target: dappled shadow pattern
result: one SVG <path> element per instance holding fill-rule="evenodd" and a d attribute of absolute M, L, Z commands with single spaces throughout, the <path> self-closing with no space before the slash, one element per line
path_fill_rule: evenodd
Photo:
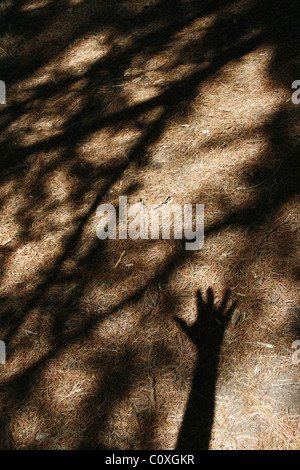
<path fill-rule="evenodd" d="M 112 261 L 108 245 L 85 234 L 98 205 L 108 198 L 111 188 L 125 177 L 127 171 L 146 171 L 151 164 L 151 150 L 172 122 L 180 122 L 191 114 L 193 102 L 202 84 L 215 78 L 224 67 L 265 45 L 274 48 L 268 74 L 275 87 L 289 89 L 296 73 L 294 60 L 299 48 L 298 1 L 235 2 L 167 0 L 141 3 L 140 8 L 127 1 L 79 2 L 70 7 L 68 1 L 50 2 L 30 9 L 25 1 L 4 3 L 1 24 L 9 49 L 0 59 L 1 79 L 8 83 L 8 106 L 0 110 L 2 190 L 0 200 L 3 206 L 7 204 L 18 231 L 15 241 L 1 245 L 1 282 L 5 285 L 19 270 L 14 268 L 12 276 L 6 276 L 23 246 L 58 237 L 50 251 L 31 274 L 2 289 L 1 296 L 0 331 L 2 340 L 6 341 L 8 357 L 20 361 L 20 369 L 15 365 L 0 381 L 0 391 L 5 399 L 0 426 L 3 448 L 16 448 L 12 428 L 16 409 L 24 410 L 37 391 L 45 388 L 42 377 L 52 364 L 74 347 L 78 355 L 108 318 L 121 317 L 125 307 L 136 312 L 129 339 L 134 342 L 147 294 L 154 282 L 164 283 L 194 255 L 176 246 L 161 264 L 159 277 L 152 265 L 147 275 L 148 262 L 135 268 L 138 275 L 127 290 L 118 289 L 132 274 L 130 266 L 116 271 L 117 253 Z M 251 162 L 244 175 L 245 186 L 251 186 L 254 194 L 250 203 L 234 207 L 225 199 L 222 216 L 206 226 L 206 239 L 236 226 L 250 231 L 241 255 L 251 254 L 251 241 L 261 234 L 265 223 L 271 223 L 278 209 L 299 192 L 299 176 L 298 143 L 288 123 L 296 121 L 297 109 L 281 104 L 270 116 L 267 123 L 245 130 L 245 138 L 263 133 L 268 142 L 268 149 L 255 164 Z M 223 332 L 219 317 L 226 309 L 227 296 L 218 311 L 213 306 L 213 295 L 209 290 L 207 303 L 198 296 L 199 322 L 205 322 L 199 333 L 201 342 L 192 393 L 179 437 L 178 447 L 208 448 L 213 416 L 213 405 L 219 350 Z M 74 448 L 105 448 L 104 438 L 112 407 L 126 398 L 141 376 L 147 376 L 144 362 L 131 353 L 127 338 L 118 350 L 118 340 L 112 340 L 105 345 L 119 352 L 105 355 L 105 378 L 96 371 L 95 390 L 79 404 L 90 423 L 71 431 L 77 437 L 70 446 Z M 163 71 L 163 79 L 157 80 L 149 96 L 134 99 L 126 87 L 133 83 L 148 82 L 146 63 Z M 68 50 L 87 38 L 94 40 L 96 50 L 94 60 L 83 61 L 84 49 L 79 51 L 79 65 L 60 67 Z M 64 199 L 52 199 L 50 180 L 60 172 L 64 173 L 71 186 Z M 103 131 L 109 144 L 104 149 L 94 148 L 95 158 L 83 158 L 81 152 L 93 136 Z M 52 435 L 61 425 L 46 397 L 40 405 L 40 418 L 53 423 Z M 85 304 L 86 291 L 93 282 L 95 290 L 110 292 L 110 302 Z M 157 373 L 164 364 L 164 350 L 153 351 L 150 373 Z M 158 317 L 171 318 L 177 303 L 162 302 Z M 96 354 L 87 357 L 83 366 L 92 372 L 102 367 Z M 203 152 L 227 142 L 225 132 L 217 141 L 209 140 L 203 146 Z M 203 18 L 209 18 L 208 25 L 190 34 L 188 29 Z M 32 337 L 32 328 L 23 328 L 32 320 L 45 344 Z M 198 347 L 195 327 L 189 328 L 177 320 Z M 286 256 L 280 244 L 272 256 L 283 262 Z M 126 132 L 135 136 L 118 142 L 113 152 L 113 141 Z M 237 257 L 235 267 L 237 273 L 249 266 Z M 143 447 L 152 447 L 151 436 L 143 436 Z M 130 193 L 130 185 L 126 180 L 119 194 Z M 143 184 L 138 176 L 134 181 L 136 194 Z M 287 229 L 284 237 L 295 245 L 293 234 Z M 155 422 L 154 411 L 141 421 Z M 56 215 L 65 209 L 68 215 L 63 221 Z M 166 288 L 160 298 L 175 297 Z M 26 441 L 25 447 L 33 448 L 39 444 Z M 31 356 L 32 345 L 41 347 Z M 128 246 L 134 260 L 135 246 Z M 16 94 L 20 87 L 22 94 L 11 96 L 10 89 Z M 299 270 L 291 274 L 299 281 Z M 195 408 L 200 420 L 194 423 Z M 261 303 L 258 292 L 253 302 Z M 48 119 L 52 124 L 50 130 L 45 123 Z M 122 381 L 122 390 L 115 384 Z M 122 369 L 128 372 L 125 378 Z"/>

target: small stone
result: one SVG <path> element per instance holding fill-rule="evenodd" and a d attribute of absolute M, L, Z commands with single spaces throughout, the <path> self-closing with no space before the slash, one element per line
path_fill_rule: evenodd
<path fill-rule="evenodd" d="M 35 437 L 36 440 L 39 441 L 45 440 L 48 436 L 47 434 L 40 431 L 38 431 Z"/>
<path fill-rule="evenodd" d="M 278 294 L 273 294 L 270 301 L 271 303 L 275 303 L 280 299 L 280 295 Z"/>
<path fill-rule="evenodd" d="M 291 229 L 292 232 L 296 232 L 298 229 L 298 225 L 295 223 L 296 224 L 292 224 Z"/>
<path fill-rule="evenodd" d="M 236 325 L 240 318 L 241 314 L 239 310 L 235 310 L 231 318 L 231 323 L 234 325 Z"/>

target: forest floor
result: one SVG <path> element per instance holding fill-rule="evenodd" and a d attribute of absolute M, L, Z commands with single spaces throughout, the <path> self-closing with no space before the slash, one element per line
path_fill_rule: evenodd
<path fill-rule="evenodd" d="M 0 449 L 200 449 L 299 449 L 300 381 L 297 342 L 300 337 L 300 251 L 299 186 L 300 105 L 292 103 L 292 83 L 300 78 L 299 1 L 211 0 L 112 0 L 108 1 L 58 0 L 5 0 L 0 3 L 0 79 L 6 83 L 7 103 L 0 106 L 1 187 L 0 240 L 0 339 L 6 343 L 7 363 L 0 366 Z M 204 244 L 200 250 L 187 250 L 183 239 L 99 239 L 97 207 L 107 202 L 118 208 L 119 196 L 127 196 L 128 206 L 141 201 L 145 207 L 204 204 Z M 216 341 L 210 336 L 226 313 L 232 315 Z M 191 335 L 197 318 L 203 331 L 197 336 Z M 212 320 L 209 327 L 200 324 L 206 314 Z"/>

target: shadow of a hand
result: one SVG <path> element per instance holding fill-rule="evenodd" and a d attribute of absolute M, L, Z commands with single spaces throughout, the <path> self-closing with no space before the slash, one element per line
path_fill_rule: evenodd
<path fill-rule="evenodd" d="M 197 318 L 194 324 L 190 326 L 181 319 L 174 317 L 177 323 L 193 342 L 197 347 L 197 352 L 198 356 L 193 378 L 192 387 L 181 428 L 178 436 L 177 449 L 208 449 L 214 417 L 214 412 L 215 390 L 218 373 L 218 364 L 221 345 L 225 329 L 236 306 L 236 301 L 229 306 L 229 291 L 226 292 L 221 303 L 217 306 L 212 289 L 208 289 L 205 301 L 202 295 L 200 289 L 197 293 Z"/>
<path fill-rule="evenodd" d="M 174 317 L 176 322 L 195 344 L 199 347 L 201 342 L 208 341 L 213 342 L 213 340 L 222 339 L 224 331 L 236 306 L 236 302 L 233 302 L 229 307 L 229 299 L 230 295 L 228 289 L 225 293 L 222 301 L 218 308 L 215 304 L 215 299 L 213 291 L 211 288 L 208 288 L 205 301 L 200 290 L 197 291 L 197 318 L 193 325 L 187 325 L 187 323 L 178 317 Z"/>

